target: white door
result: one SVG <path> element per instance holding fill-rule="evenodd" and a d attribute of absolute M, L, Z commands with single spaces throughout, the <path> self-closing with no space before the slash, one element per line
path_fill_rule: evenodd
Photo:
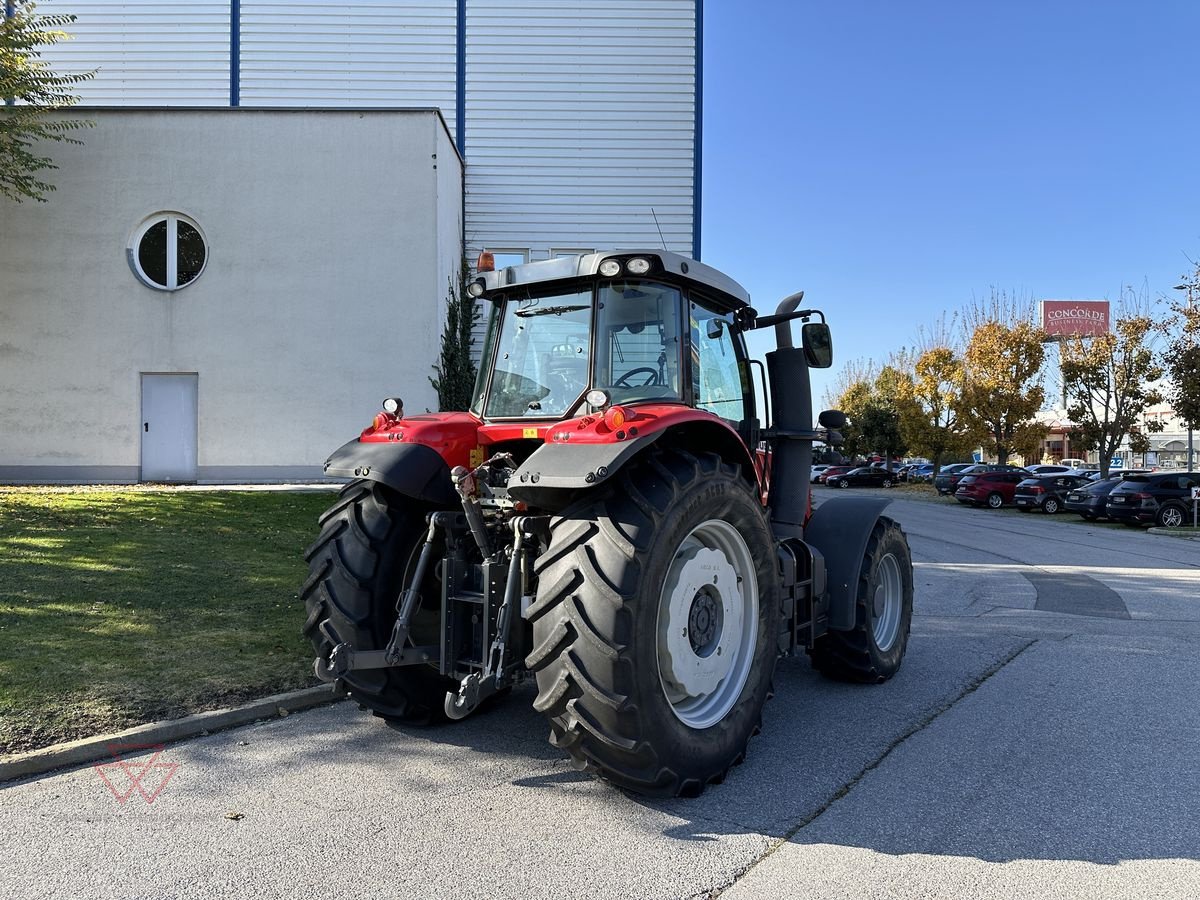
<path fill-rule="evenodd" d="M 141 377 L 142 418 L 141 449 L 141 481 L 195 482 L 197 475 L 197 374 L 157 374 L 143 373 Z"/>

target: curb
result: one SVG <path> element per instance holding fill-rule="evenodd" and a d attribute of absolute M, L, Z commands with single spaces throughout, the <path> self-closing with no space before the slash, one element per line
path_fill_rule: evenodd
<path fill-rule="evenodd" d="M 110 744 L 155 745 L 178 741 L 266 719 L 281 717 L 293 712 L 341 701 L 344 695 L 333 685 L 321 685 L 295 691 L 273 695 L 235 707 L 199 713 L 180 718 L 137 726 L 114 733 L 76 740 L 0 758 L 0 783 L 111 757 Z"/>
<path fill-rule="evenodd" d="M 1146 530 L 1148 534 L 1162 535 L 1193 541 L 1200 541 L 1200 535 L 1195 536 L 1185 533 L 1181 533 L 1177 530 L 1154 526 Z"/>

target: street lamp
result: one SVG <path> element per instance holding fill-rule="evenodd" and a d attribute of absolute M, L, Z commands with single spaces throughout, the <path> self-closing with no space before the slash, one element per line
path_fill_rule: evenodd
<path fill-rule="evenodd" d="M 1189 422 L 1187 433 L 1187 472 L 1195 471 L 1193 464 L 1193 432 Z M 1186 291 L 1189 314 L 1192 310 L 1194 283 L 1186 283 L 1174 286 L 1174 290 Z"/>

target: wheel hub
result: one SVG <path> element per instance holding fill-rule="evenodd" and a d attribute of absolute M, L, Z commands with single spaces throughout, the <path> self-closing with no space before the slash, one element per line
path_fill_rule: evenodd
<path fill-rule="evenodd" d="M 736 655 L 727 649 L 740 643 L 744 626 L 742 594 L 735 569 L 722 551 L 695 546 L 683 553 L 672 568 L 665 621 L 663 678 L 680 693 L 693 697 L 699 697 L 712 693 L 728 675 Z"/>
<path fill-rule="evenodd" d="M 711 655 L 716 645 L 714 640 L 718 634 L 720 622 L 723 617 L 719 596 L 715 596 L 706 586 L 698 592 L 693 600 L 689 617 L 689 641 L 694 652 L 701 657 Z"/>

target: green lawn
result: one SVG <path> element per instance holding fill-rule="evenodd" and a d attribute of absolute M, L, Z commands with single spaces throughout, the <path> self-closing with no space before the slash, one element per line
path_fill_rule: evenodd
<path fill-rule="evenodd" d="M 0 489 L 0 755 L 164 718 L 174 717 L 312 683 L 310 649 L 299 633 L 304 619 L 296 594 L 307 573 L 302 554 L 316 534 L 315 517 L 334 501 L 331 493 L 12 489 Z"/>

